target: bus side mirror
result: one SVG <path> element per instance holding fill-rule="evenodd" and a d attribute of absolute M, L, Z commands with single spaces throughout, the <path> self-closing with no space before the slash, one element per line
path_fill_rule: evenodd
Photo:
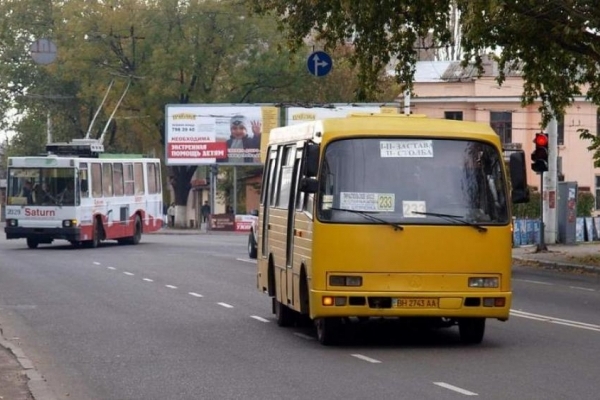
<path fill-rule="evenodd" d="M 305 177 L 301 179 L 300 184 L 300 191 L 306 193 L 316 193 L 318 190 L 319 184 L 317 179 Z"/>
<path fill-rule="evenodd" d="M 318 175 L 319 161 L 320 146 L 316 144 L 311 144 L 306 146 L 304 150 L 304 171 L 303 175 L 310 177 L 314 177 Z"/>
<path fill-rule="evenodd" d="M 509 164 L 512 192 L 512 204 L 526 203 L 529 202 L 529 191 L 527 183 L 525 156 L 523 151 L 520 151 L 510 154 Z"/>

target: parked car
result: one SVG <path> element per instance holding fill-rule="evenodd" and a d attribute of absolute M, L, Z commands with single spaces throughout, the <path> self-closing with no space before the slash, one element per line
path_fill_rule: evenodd
<path fill-rule="evenodd" d="M 248 239 L 248 255 L 250 259 L 256 259 L 257 257 L 258 230 L 258 210 L 253 210 L 249 213 L 255 217 L 252 221 Z"/>

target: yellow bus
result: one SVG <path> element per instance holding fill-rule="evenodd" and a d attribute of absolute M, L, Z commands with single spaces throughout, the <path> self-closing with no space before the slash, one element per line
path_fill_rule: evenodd
<path fill-rule="evenodd" d="M 257 288 L 272 297 L 273 312 L 280 327 L 311 319 L 314 323 L 318 340 L 325 345 L 336 344 L 343 325 L 355 319 L 398 317 L 425 319 L 443 326 L 457 325 L 463 343 L 480 343 L 484 337 L 486 318 L 508 320 L 511 301 L 511 248 L 512 244 L 510 204 L 528 201 L 524 153 L 519 151 L 511 153 L 509 163 L 505 164 L 498 135 L 486 124 L 436 119 L 413 115 L 356 114 L 343 118 L 333 118 L 273 129 L 270 136 L 261 194 L 257 238 Z"/>

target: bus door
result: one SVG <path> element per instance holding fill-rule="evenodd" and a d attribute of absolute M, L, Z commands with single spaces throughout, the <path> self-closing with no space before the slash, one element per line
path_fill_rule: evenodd
<path fill-rule="evenodd" d="M 294 251 L 294 239 L 296 234 L 295 223 L 296 201 L 298 188 L 299 172 L 301 168 L 302 156 L 302 148 L 295 149 L 293 147 L 290 151 L 296 150 L 293 164 L 286 168 L 289 168 L 289 187 L 290 185 L 289 194 L 287 216 L 286 243 L 286 264 L 287 300 L 288 304 L 293 304 L 294 300 L 294 265 L 293 261 Z M 282 167 L 282 179 L 286 178 L 287 170 L 285 174 Z"/>
<path fill-rule="evenodd" d="M 273 187 L 275 180 L 276 172 L 275 168 L 277 161 L 277 147 L 276 147 L 268 151 L 269 157 L 266 172 L 266 176 L 263 177 L 265 184 L 262 193 L 262 201 L 263 209 L 259 216 L 259 226 L 258 228 L 260 233 L 258 246 L 260 246 L 260 252 L 263 258 L 268 257 L 268 237 L 270 208 L 273 203 L 273 196 L 274 192 Z"/>

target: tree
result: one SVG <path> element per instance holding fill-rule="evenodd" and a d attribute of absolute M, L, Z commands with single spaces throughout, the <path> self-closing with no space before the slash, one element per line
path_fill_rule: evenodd
<path fill-rule="evenodd" d="M 584 92 L 591 101 L 600 105 L 600 81 L 597 77 L 600 64 L 600 11 L 595 0 L 538 2 L 513 0 L 499 2 L 486 0 L 457 0 L 462 34 L 463 63 L 474 62 L 482 74 L 482 55 L 490 51 L 499 52 L 495 57 L 499 64 L 500 74 L 497 81 L 501 84 L 509 71 L 519 70 L 525 82 L 522 98 L 524 106 L 541 99 L 543 103 L 541 109 L 544 127 L 553 114 L 562 115 L 566 106 L 572 103 L 574 97 Z M 358 100 L 370 100 L 376 92 L 379 73 L 393 58 L 397 59 L 397 81 L 412 91 L 416 57 L 414 45 L 418 37 L 426 37 L 431 34 L 435 43 L 452 45 L 451 17 L 453 0 L 426 0 L 417 2 L 406 0 L 385 0 L 375 2 L 282 0 L 252 0 L 254 11 L 260 14 L 273 13 L 280 16 L 280 25 L 286 34 L 290 48 L 298 49 L 309 34 L 326 42 L 326 46 L 331 48 L 352 38 L 356 51 L 351 59 L 358 64 L 361 90 L 358 94 Z"/>

